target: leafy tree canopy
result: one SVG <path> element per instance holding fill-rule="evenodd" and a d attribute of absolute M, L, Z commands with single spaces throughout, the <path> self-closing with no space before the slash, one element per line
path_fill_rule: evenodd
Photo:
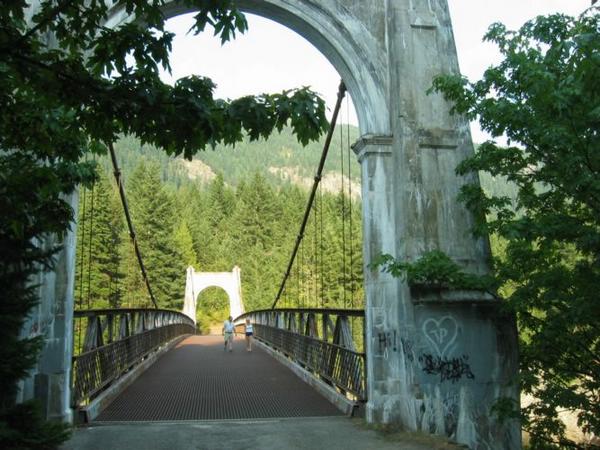
<path fill-rule="evenodd" d="M 317 138 L 327 126 L 324 102 L 307 88 L 230 100 L 213 98 L 214 82 L 201 76 L 186 77 L 170 87 L 159 79 L 159 67 L 169 70 L 169 54 L 173 35 L 164 29 L 165 17 L 161 9 L 167 0 L 44 0 L 37 2 L 7 0 L 0 9 L 0 149 L 6 150 L 0 156 L 0 283 L 3 287 L 0 320 L 0 360 L 12 362 L 0 368 L 0 384 L 5 387 L 0 396 L 0 443 L 11 448 L 33 446 L 19 441 L 18 433 L 4 433 L 16 391 L 16 383 L 33 365 L 40 342 L 19 341 L 19 333 L 29 309 L 37 302 L 36 291 L 27 281 L 41 267 L 50 268 L 60 239 L 40 247 L 39 242 L 53 233 L 65 233 L 74 214 L 64 199 L 80 183 L 89 184 L 95 179 L 94 164 L 81 161 L 86 152 L 102 153 L 119 135 L 130 134 L 173 155 L 182 154 L 189 159 L 198 151 L 219 143 L 232 144 L 242 139 L 244 129 L 252 140 L 265 136 L 289 123 L 298 139 L 304 144 Z M 192 31 L 198 33 L 210 26 L 223 43 L 247 29 L 247 22 L 232 0 L 182 0 L 183 4 L 198 11 Z M 107 20 L 113 11 L 122 11 L 134 19 L 107 27 Z"/>
<path fill-rule="evenodd" d="M 478 119 L 482 127 L 494 137 L 507 136 L 508 147 L 489 141 L 481 145 L 474 156 L 461 163 L 456 171 L 461 175 L 481 171 L 506 178 L 517 187 L 516 206 L 508 197 L 487 195 L 477 186 L 467 186 L 461 197 L 480 219 L 475 232 L 493 234 L 506 243 L 503 254 L 495 254 L 495 274 L 508 303 L 517 314 L 521 333 L 520 350 L 522 388 L 536 399 L 523 412 L 525 426 L 532 434 L 532 447 L 537 448 L 578 447 L 565 437 L 564 426 L 557 415 L 560 409 L 577 415 L 579 424 L 584 431 L 600 435 L 600 306 L 596 290 L 600 283 L 600 103 L 600 16 L 596 6 L 575 19 L 560 14 L 535 18 L 516 31 L 509 31 L 501 24 L 493 24 L 484 38 L 499 47 L 504 59 L 499 65 L 489 68 L 480 81 L 470 82 L 459 76 L 439 76 L 432 87 L 454 103 L 454 111 Z"/>

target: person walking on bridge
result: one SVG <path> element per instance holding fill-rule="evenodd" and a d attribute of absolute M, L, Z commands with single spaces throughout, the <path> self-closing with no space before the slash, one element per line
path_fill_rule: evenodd
<path fill-rule="evenodd" d="M 245 327 L 246 345 L 246 350 L 249 352 L 253 351 L 252 350 L 252 345 L 253 327 L 252 323 L 251 323 L 249 318 L 247 318 L 246 321 Z"/>
<path fill-rule="evenodd" d="M 222 331 L 224 338 L 224 350 L 228 350 L 232 353 L 232 349 L 233 335 L 235 330 L 235 326 L 234 326 L 232 317 L 230 315 L 223 325 Z"/>

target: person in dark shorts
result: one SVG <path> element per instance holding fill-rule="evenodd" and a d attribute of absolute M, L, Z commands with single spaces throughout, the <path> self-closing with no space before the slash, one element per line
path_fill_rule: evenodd
<path fill-rule="evenodd" d="M 252 323 L 251 323 L 249 318 L 247 318 L 246 321 L 245 326 L 246 346 L 246 350 L 249 352 L 253 351 L 252 350 L 252 345 L 253 327 Z"/>

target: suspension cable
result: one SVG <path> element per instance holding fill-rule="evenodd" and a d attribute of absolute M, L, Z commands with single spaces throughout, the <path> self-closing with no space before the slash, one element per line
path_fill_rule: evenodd
<path fill-rule="evenodd" d="M 304 244 L 301 239 L 300 246 L 300 260 L 299 264 L 300 282 L 300 291 L 299 298 L 297 304 L 300 308 L 304 306 L 304 294 L 305 288 L 304 275 L 305 271 L 304 256 Z"/>
<path fill-rule="evenodd" d="M 354 243 L 353 236 L 353 219 L 352 215 L 353 213 L 352 208 L 353 198 L 352 193 L 351 160 L 350 121 L 349 99 L 347 97 L 346 102 L 347 132 L 347 141 L 348 181 L 349 220 L 349 241 L 350 239 L 349 250 L 350 254 L 349 271 L 350 303 L 350 307 L 354 309 L 354 268 L 353 247 Z M 350 331 L 353 340 L 354 338 L 354 317 L 350 317 Z"/>
<path fill-rule="evenodd" d="M 349 270 L 350 286 L 350 296 L 351 308 L 354 308 L 354 260 L 353 247 L 354 243 L 353 234 L 353 217 L 352 202 L 353 204 L 352 189 L 351 164 L 351 146 L 350 137 L 349 108 L 349 100 L 346 99 L 347 129 L 347 146 L 348 158 L 347 156 L 348 164 L 348 182 L 349 204 L 349 227 L 350 249 L 350 266 Z"/>
<path fill-rule="evenodd" d="M 84 246 L 85 242 L 86 208 L 87 189 L 83 186 L 83 197 L 81 219 L 81 234 L 80 238 L 81 240 L 80 253 L 79 276 L 79 307 L 81 310 L 83 303 L 83 293 L 84 265 L 84 258 L 85 250 Z M 82 332 L 81 319 L 78 320 L 77 345 L 78 353 L 81 349 L 81 342 Z M 86 155 L 86 161 L 87 159 L 87 153 Z"/>
<path fill-rule="evenodd" d="M 344 146 L 343 125 L 340 123 L 340 147 L 341 181 L 340 197 L 341 203 L 342 231 L 342 291 L 343 307 L 347 308 L 346 297 L 346 229 L 345 224 L 346 220 L 345 213 L 345 200 L 344 177 Z"/>
<path fill-rule="evenodd" d="M 91 202 L 90 220 L 89 231 L 89 237 L 88 260 L 88 272 L 87 301 L 87 309 L 90 309 L 91 283 L 92 261 L 93 238 L 94 224 L 94 211 L 95 201 L 94 199 L 95 181 L 92 185 L 90 202 Z M 95 162 L 95 155 L 94 160 Z"/>
<path fill-rule="evenodd" d="M 121 174 L 116 157 L 116 155 L 112 141 L 108 145 L 110 151 L 114 174 L 119 190 L 121 200 L 124 210 L 129 231 L 130 236 L 141 271 L 147 289 L 150 297 L 155 308 L 158 309 L 158 306 L 152 291 L 139 248 L 136 237 L 136 235 L 130 215 Z"/>
<path fill-rule="evenodd" d="M 346 90 L 345 84 L 341 80 L 339 87 L 337 101 L 333 113 L 330 125 L 315 178 L 301 225 L 296 240 L 296 242 L 280 287 L 271 308 L 274 309 L 278 301 L 284 288 L 292 266 L 294 262 L 299 245 L 303 237 L 309 214 L 315 197 L 316 191 L 321 179 L 323 169 L 331 141 L 335 127 L 342 100 L 344 97 Z"/>
<path fill-rule="evenodd" d="M 323 307 L 324 301 L 324 244 L 323 213 L 323 191 L 322 186 L 319 186 L 319 200 L 320 206 L 319 210 L 320 230 L 320 269 L 321 267 L 320 275 L 321 287 L 320 291 L 321 307 Z"/>
<path fill-rule="evenodd" d="M 81 233 L 80 240 L 81 238 L 80 255 L 80 261 L 79 294 L 79 308 L 81 308 L 83 303 L 83 290 L 84 268 L 84 257 L 85 251 L 84 247 L 85 241 L 85 235 L 86 213 L 86 209 L 87 189 L 83 186 L 83 196 L 81 220 Z"/>
<path fill-rule="evenodd" d="M 317 227 L 317 214 L 319 206 L 318 201 L 315 204 L 315 208 L 313 211 L 313 220 L 314 231 L 313 246 L 313 257 L 314 277 L 313 275 L 314 283 L 314 307 L 318 307 L 318 278 L 319 272 L 318 257 L 317 242 L 318 244 L 317 235 L 318 230 Z"/>
<path fill-rule="evenodd" d="M 295 304 L 298 305 L 300 301 L 301 290 L 300 289 L 300 265 L 298 261 L 298 260 L 295 261 L 296 275 L 296 293 Z"/>

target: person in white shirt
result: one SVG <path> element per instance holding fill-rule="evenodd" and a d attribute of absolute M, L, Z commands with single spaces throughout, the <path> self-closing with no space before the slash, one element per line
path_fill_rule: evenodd
<path fill-rule="evenodd" d="M 249 318 L 247 318 L 246 321 L 245 327 L 246 345 L 246 350 L 249 352 L 253 351 L 252 350 L 252 345 L 253 327 L 252 323 L 251 323 Z"/>
<path fill-rule="evenodd" d="M 233 322 L 232 316 L 229 316 L 228 320 L 225 321 L 223 325 L 222 333 L 224 337 L 224 351 L 228 349 L 231 353 L 232 349 L 233 336 L 235 329 Z"/>

